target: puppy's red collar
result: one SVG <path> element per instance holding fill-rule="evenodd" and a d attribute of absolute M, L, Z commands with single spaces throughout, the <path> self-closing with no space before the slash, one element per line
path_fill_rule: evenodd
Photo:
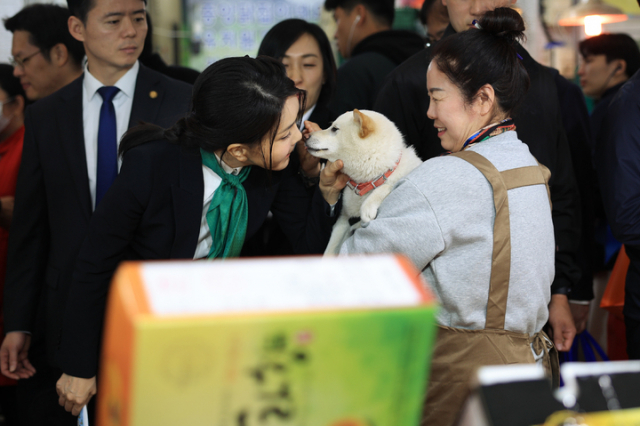
<path fill-rule="evenodd" d="M 363 196 L 367 193 L 376 188 L 382 185 L 386 182 L 388 178 L 395 170 L 399 164 L 402 156 L 401 153 L 400 157 L 396 163 L 393 168 L 389 169 L 383 174 L 373 180 L 361 183 L 357 183 L 352 179 L 348 181 L 347 185 L 359 196 Z"/>

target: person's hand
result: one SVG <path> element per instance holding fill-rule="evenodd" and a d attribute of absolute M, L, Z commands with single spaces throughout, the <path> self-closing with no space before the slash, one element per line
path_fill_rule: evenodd
<path fill-rule="evenodd" d="M 304 122 L 304 128 L 302 133 L 303 135 L 304 140 L 308 139 L 309 135 L 314 132 L 322 130 L 319 125 L 313 122 L 307 120 L 305 121 Z"/>
<path fill-rule="evenodd" d="M 573 303 L 570 301 L 569 303 L 571 312 L 576 328 L 576 334 L 579 334 L 586 329 L 589 313 L 590 308 L 590 304 Z"/>
<path fill-rule="evenodd" d="M 309 178 L 315 178 L 319 176 L 321 169 L 321 165 L 319 157 L 315 157 L 309 153 L 303 140 L 296 143 L 296 148 L 300 161 L 300 166 L 301 170 L 304 175 Z"/>
<path fill-rule="evenodd" d="M 310 154 L 306 147 L 305 142 L 309 137 L 311 133 L 322 130 L 316 123 L 307 120 L 304 123 L 305 126 L 302 133 L 303 139 L 297 143 L 296 148 L 300 161 L 300 167 L 305 176 L 309 178 L 315 178 L 319 176 L 321 169 L 320 159 Z"/>
<path fill-rule="evenodd" d="M 549 322 L 551 327 L 550 332 L 550 336 L 554 343 L 558 351 L 567 351 L 571 348 L 573 340 L 576 334 L 576 329 L 568 302 L 567 296 L 562 294 L 552 294 L 549 306 Z"/>
<path fill-rule="evenodd" d="M 0 226 L 6 229 L 8 229 L 11 223 L 13 214 L 14 204 L 14 196 L 6 196 L 4 197 L 0 197 L 0 202 L 1 206 L 0 213 Z"/>
<path fill-rule="evenodd" d="M 323 168 L 320 174 L 320 178 L 319 187 L 326 202 L 331 205 L 335 204 L 339 199 L 340 193 L 349 180 L 349 177 L 341 171 L 344 165 L 341 159 L 334 162 L 327 162 L 326 166 Z"/>
<path fill-rule="evenodd" d="M 0 348 L 0 369 L 3 375 L 9 378 L 17 380 L 30 378 L 37 372 L 28 359 L 28 352 L 30 345 L 31 337 L 28 333 L 20 332 L 8 332 Z"/>
<path fill-rule="evenodd" d="M 96 381 L 96 376 L 88 379 L 70 376 L 66 374 L 62 374 L 56 385 L 56 389 L 59 396 L 59 404 L 64 407 L 67 412 L 71 412 L 74 416 L 78 416 L 83 408 L 97 392 Z"/>

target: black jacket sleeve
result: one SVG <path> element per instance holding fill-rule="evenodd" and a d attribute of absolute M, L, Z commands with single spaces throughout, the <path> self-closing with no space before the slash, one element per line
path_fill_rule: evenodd
<path fill-rule="evenodd" d="M 514 114 L 518 134 L 521 140 L 527 144 L 532 154 L 551 171 L 550 188 L 552 204 L 552 216 L 556 246 L 555 276 L 551 289 L 551 294 L 568 294 L 580 278 L 581 272 L 577 262 L 577 257 L 581 232 L 580 197 L 573 168 L 572 158 L 562 120 L 558 91 L 555 78 L 557 71 L 539 64 L 520 46 L 518 52 L 523 58 L 523 63 L 530 77 L 530 87 L 523 101 Z"/>
<path fill-rule="evenodd" d="M 594 216 L 594 201 L 595 171 L 592 164 L 589 148 L 593 144 L 588 112 L 582 91 L 578 86 L 568 81 L 557 72 L 555 79 L 559 97 L 563 125 L 567 138 L 572 160 L 572 164 L 580 196 L 580 209 L 582 221 L 580 241 L 577 253 L 577 263 L 580 269 L 580 279 L 571 287 L 570 300 L 593 300 L 593 258 L 595 253 Z"/>
<path fill-rule="evenodd" d="M 335 222 L 335 217 L 331 218 L 325 212 L 326 203 L 317 185 L 311 192 L 306 186 L 293 168 L 288 168 L 284 173 L 271 209 L 282 230 L 289 240 L 296 254 L 322 254 L 327 246 L 330 236 L 332 227 Z"/>
<path fill-rule="evenodd" d="M 64 373 L 76 377 L 89 378 L 96 375 L 98 367 L 99 351 L 107 298 L 111 279 L 117 266 L 124 257 L 144 214 L 149 195 L 153 175 L 150 171 L 150 161 L 135 156 L 143 153 L 134 149 L 126 155 L 120 173 L 97 207 L 92 217 L 88 234 L 79 253 L 70 289 L 64 318 L 62 338 L 59 354 L 59 364 Z M 139 179 L 143 175 L 147 179 Z"/>
<path fill-rule="evenodd" d="M 580 197 L 573 170 L 571 156 L 566 137 L 563 129 L 560 115 L 558 115 L 557 125 L 556 158 L 549 184 L 550 188 L 552 204 L 552 215 L 556 245 L 555 277 L 551 289 L 551 294 L 568 294 L 580 279 L 581 271 L 577 262 L 577 256 L 581 234 Z"/>

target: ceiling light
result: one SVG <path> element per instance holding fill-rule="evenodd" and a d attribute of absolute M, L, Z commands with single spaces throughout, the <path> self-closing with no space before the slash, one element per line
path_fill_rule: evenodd
<path fill-rule="evenodd" d="M 580 3 L 569 8 L 560 15 L 558 23 L 562 26 L 577 26 L 588 25 L 596 28 L 598 25 L 624 21 L 628 19 L 627 15 L 618 8 L 606 4 L 601 0 L 581 0 Z"/>

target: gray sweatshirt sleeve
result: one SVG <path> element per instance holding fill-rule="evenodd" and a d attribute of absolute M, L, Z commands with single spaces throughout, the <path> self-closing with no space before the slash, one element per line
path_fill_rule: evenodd
<path fill-rule="evenodd" d="M 343 243 L 339 254 L 386 253 L 397 253 L 406 255 L 410 258 L 419 270 L 423 270 L 446 246 L 440 226 L 428 200 L 425 196 L 412 181 L 403 178 L 380 206 L 377 217 L 362 228 L 356 230 L 354 234 Z"/>

